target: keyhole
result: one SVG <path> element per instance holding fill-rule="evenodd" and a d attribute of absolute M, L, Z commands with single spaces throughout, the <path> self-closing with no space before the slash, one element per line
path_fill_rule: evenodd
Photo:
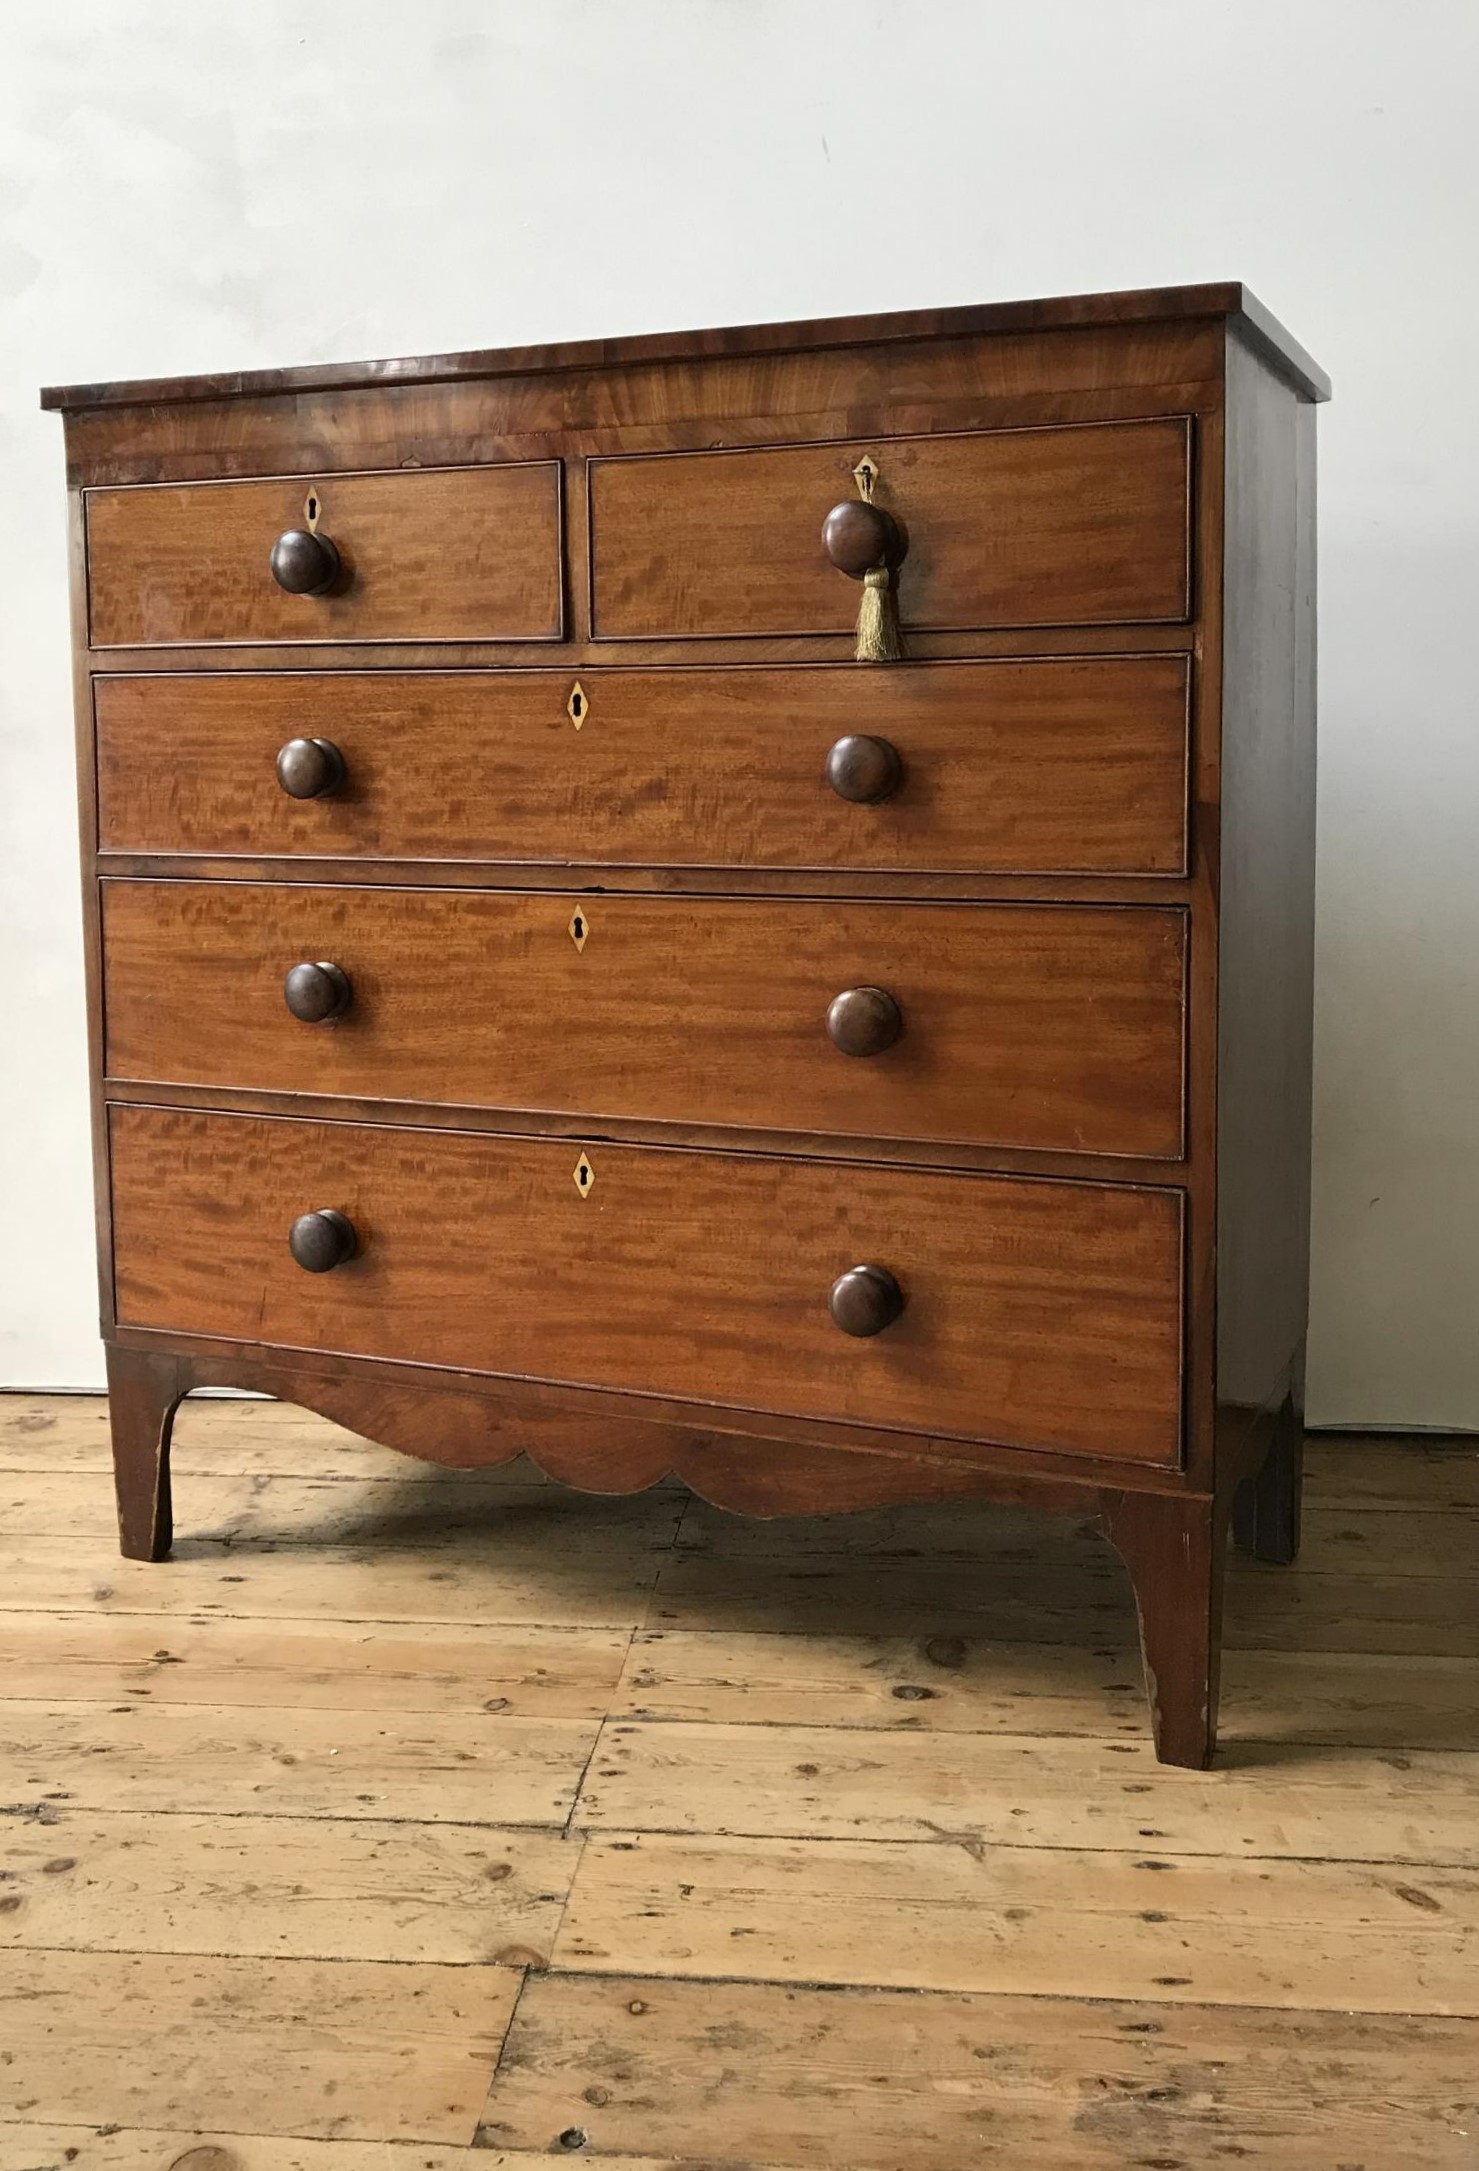
<path fill-rule="evenodd" d="M 584 715 L 584 699 L 582 693 L 578 690 L 571 695 L 571 710 L 574 720 L 579 721 Z"/>
<path fill-rule="evenodd" d="M 583 1192 L 588 1186 L 590 1181 L 590 1170 L 583 1165 L 577 1172 L 577 1180 Z"/>
<path fill-rule="evenodd" d="M 577 913 L 574 918 L 572 931 L 577 942 L 584 940 L 585 930 L 585 924 L 581 915 Z"/>

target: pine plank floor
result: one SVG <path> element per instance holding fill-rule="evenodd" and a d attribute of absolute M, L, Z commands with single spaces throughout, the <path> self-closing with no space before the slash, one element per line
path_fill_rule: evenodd
<path fill-rule="evenodd" d="M 156 1569 L 117 1558 L 101 1400 L 0 1395 L 0 2171 L 548 2171 L 575 2160 L 626 2171 L 1479 2171 L 1479 1441 L 1345 1440 L 1312 1442 L 1304 1555 L 1294 1570 L 1234 1565 L 1219 1766 L 1205 1776 L 1156 1768 L 1147 1743 L 1128 1585 L 1111 1552 L 1072 1523 L 959 1504 L 772 1525 L 729 1519 L 670 1484 L 622 1501 L 563 1494 L 527 1466 L 464 1474 L 409 1462 L 286 1406 L 191 1402 L 176 1428 L 177 1559 Z"/>

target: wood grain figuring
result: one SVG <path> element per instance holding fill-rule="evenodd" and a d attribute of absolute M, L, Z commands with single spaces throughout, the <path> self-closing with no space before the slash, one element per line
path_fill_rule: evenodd
<path fill-rule="evenodd" d="M 905 525 L 910 553 L 898 579 L 903 626 L 956 628 L 1180 620 L 1188 614 L 1189 433 L 1184 421 L 1162 420 L 1115 427 L 979 433 L 648 458 L 600 459 L 589 464 L 593 631 L 603 638 L 834 633 L 852 626 L 858 590 L 832 568 L 820 541 L 820 526 L 832 504 L 857 494 L 852 471 L 867 453 L 880 465 L 876 501 Z"/>
<path fill-rule="evenodd" d="M 858 1169 L 844 1186 L 817 1164 L 590 1147 L 594 1186 L 582 1197 L 571 1150 L 559 1144 L 115 1108 L 111 1124 L 119 1319 L 126 1324 L 446 1364 L 961 1437 L 1172 1465 L 1179 1447 L 1180 1210 L 1174 1193 Z M 866 1343 L 838 1334 L 825 1309 L 835 1274 L 862 1258 L 888 1263 L 906 1289 L 906 1314 L 890 1331 Z M 361 1236 L 361 1256 L 328 1276 L 303 1276 L 287 1254 L 286 1227 L 298 1210 L 330 1203 L 347 1213 Z"/>
<path fill-rule="evenodd" d="M 89 491 L 86 497 L 87 570 L 91 641 L 98 648 L 253 642 L 560 639 L 562 631 L 560 468 L 555 460 L 447 470 L 346 476 L 313 486 L 323 532 L 335 542 L 345 570 L 341 588 L 326 596 L 288 595 L 273 580 L 268 561 L 279 534 L 305 526 L 305 479 Z"/>
<path fill-rule="evenodd" d="M 108 1072 L 114 1078 L 749 1126 L 1175 1157 L 1182 1143 L 1185 920 L 1176 910 L 799 903 L 214 884 L 109 882 L 103 886 Z M 902 1013 L 902 1034 L 878 1056 L 845 1055 L 828 1034 L 829 1005 L 858 985 L 884 988 Z M 284 977 L 303 961 L 331 961 L 353 991 L 346 1011 L 307 1025 L 284 1002 Z"/>
<path fill-rule="evenodd" d="M 577 733 L 567 710 L 576 673 L 290 673 L 96 677 L 99 839 L 102 851 L 333 856 L 564 864 L 1177 874 L 1185 867 L 1188 663 L 1179 657 L 1145 657 L 1015 663 L 632 671 L 579 668 L 590 711 Z M 905 777 L 884 804 L 849 806 L 823 782 L 828 749 L 848 733 L 877 734 L 898 750 Z M 345 757 L 345 786 L 320 800 L 294 801 L 276 786 L 273 763 L 286 742 L 325 736 Z"/>

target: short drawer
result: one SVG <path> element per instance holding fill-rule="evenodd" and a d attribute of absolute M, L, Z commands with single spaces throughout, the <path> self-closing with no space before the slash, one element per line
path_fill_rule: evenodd
<path fill-rule="evenodd" d="M 822 523 L 833 504 L 858 495 L 853 471 L 867 456 L 878 466 L 874 500 L 904 525 L 909 548 L 898 578 L 899 609 L 906 631 L 1184 620 L 1190 611 L 1190 424 L 1173 417 L 1142 422 L 942 435 L 687 454 L 625 455 L 592 460 L 588 469 L 593 630 L 603 638 L 837 634 L 852 628 L 858 607 L 858 584 L 833 569 L 820 543 Z"/>
<path fill-rule="evenodd" d="M 259 643 L 556 640 L 562 636 L 561 469 L 555 460 L 421 471 L 90 489 L 85 495 L 89 626 L 94 648 Z M 288 593 L 271 570 L 274 547 L 284 533 L 310 531 L 331 541 L 340 561 L 340 574 L 326 594 Z"/>
<path fill-rule="evenodd" d="M 704 669 L 469 672 L 299 672 L 100 676 L 94 680 L 100 846 L 103 851 L 468 860 L 516 863 L 973 872 L 1179 874 L 1186 864 L 1189 663 L 1178 655 L 1122 658 Z M 295 780 L 318 796 L 292 797 L 275 772 L 281 751 L 303 738 L 326 742 L 319 772 Z M 883 791 L 874 799 L 848 799 L 847 790 Z"/>
<path fill-rule="evenodd" d="M 103 884 L 107 1070 L 112 1078 L 563 1113 L 1148 1156 L 1177 1156 L 1182 1140 L 1185 917 L 1179 908 L 858 903 L 112 880 Z M 285 1003 L 284 975 L 301 962 L 341 973 L 348 1005 L 328 1021 L 304 1022 Z M 842 1053 L 832 1038 L 885 1040 L 895 1024 L 898 1036 L 872 1053 Z"/>
<path fill-rule="evenodd" d="M 127 1326 L 396 1359 L 894 1430 L 1172 1466 L 1179 1453 L 1182 1297 L 1180 1194 L 1170 1191 L 820 1164 L 769 1158 L 525 1140 L 115 1106 L 110 1115 L 117 1316 Z M 867 1338 L 840 1331 L 829 1311 L 834 1282 L 860 1264 L 883 1268 L 904 1302 L 894 1321 Z M 329 1271 L 305 1272 L 288 1250 L 292 1222 L 328 1208 L 349 1219 L 358 1252 Z"/>

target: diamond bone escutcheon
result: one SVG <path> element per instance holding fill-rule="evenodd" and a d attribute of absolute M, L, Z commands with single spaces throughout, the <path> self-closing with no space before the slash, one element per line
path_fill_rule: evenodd
<path fill-rule="evenodd" d="M 594 1182 L 594 1171 L 583 1151 L 572 1174 L 572 1179 L 578 1192 L 582 1198 L 588 1197 Z"/>

